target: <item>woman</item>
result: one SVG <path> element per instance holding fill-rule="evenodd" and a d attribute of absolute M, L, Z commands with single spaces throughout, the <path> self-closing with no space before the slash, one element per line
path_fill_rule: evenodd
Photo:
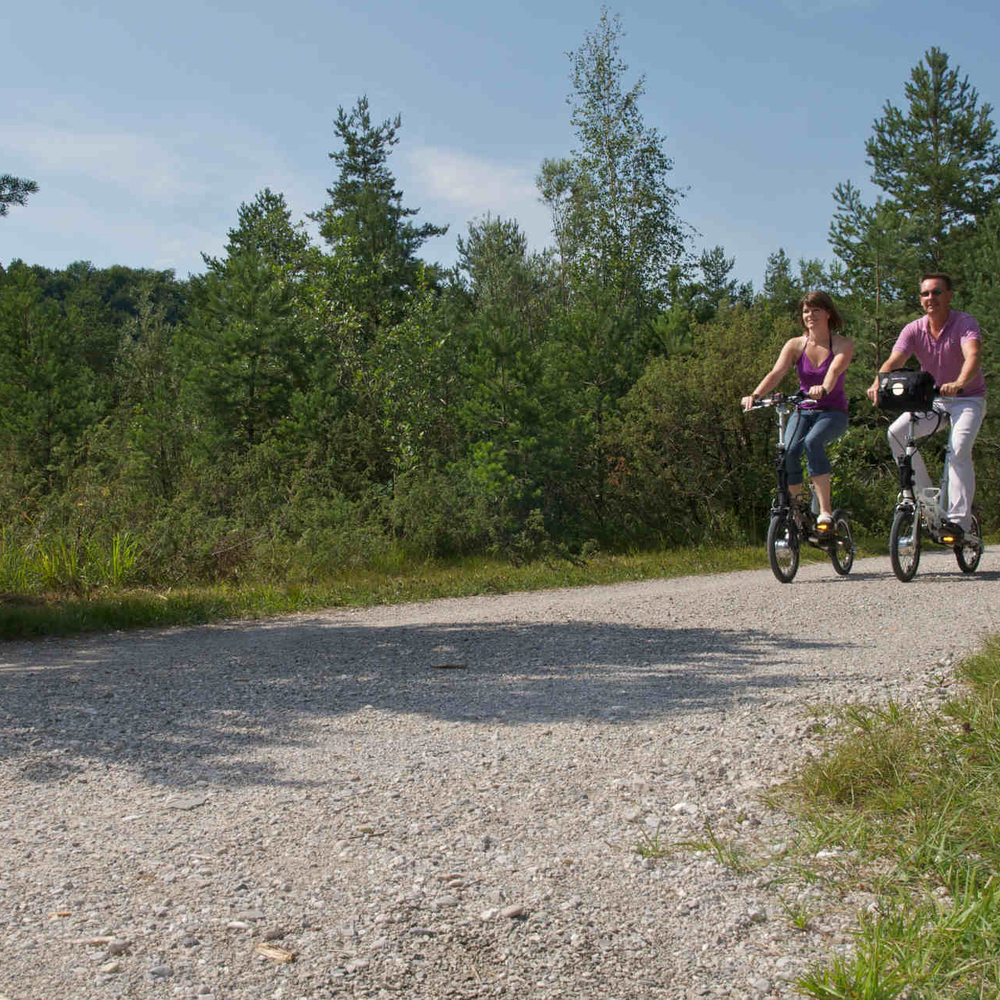
<path fill-rule="evenodd" d="M 788 424 L 786 466 L 790 494 L 800 494 L 803 477 L 801 460 L 804 449 L 809 472 L 820 506 L 817 524 L 830 524 L 832 520 L 830 474 L 831 466 L 825 452 L 825 446 L 843 434 L 848 425 L 847 402 L 844 386 L 844 375 L 853 355 L 853 341 L 837 332 L 844 328 L 844 321 L 829 295 L 821 291 L 810 291 L 800 301 L 798 322 L 806 334 L 789 339 L 784 345 L 774 366 L 750 395 L 741 399 L 743 410 L 749 410 L 757 398 L 767 394 L 778 386 L 792 364 L 796 365 L 800 389 L 810 397 L 796 409 Z"/>

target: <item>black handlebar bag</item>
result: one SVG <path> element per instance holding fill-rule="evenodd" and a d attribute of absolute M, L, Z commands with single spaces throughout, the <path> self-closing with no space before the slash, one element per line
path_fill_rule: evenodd
<path fill-rule="evenodd" d="M 877 401 L 877 406 L 886 412 L 932 411 L 935 392 L 934 378 L 929 372 L 921 370 L 898 369 L 892 372 L 880 373 Z"/>

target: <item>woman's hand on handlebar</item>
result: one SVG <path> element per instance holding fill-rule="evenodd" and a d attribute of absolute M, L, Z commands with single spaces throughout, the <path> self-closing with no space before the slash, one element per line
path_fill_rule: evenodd
<path fill-rule="evenodd" d="M 797 406 L 811 397 L 800 390 L 794 393 L 786 394 L 775 392 L 763 395 L 753 395 L 741 397 L 741 406 L 744 411 L 759 408 L 764 408 L 779 405 Z"/>

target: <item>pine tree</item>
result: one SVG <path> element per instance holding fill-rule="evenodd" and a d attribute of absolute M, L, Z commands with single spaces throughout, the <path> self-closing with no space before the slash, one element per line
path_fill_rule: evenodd
<path fill-rule="evenodd" d="M 242 203 L 238 210 L 238 227 L 228 230 L 228 240 L 225 250 L 228 258 L 249 250 L 289 273 L 295 274 L 303 269 L 310 246 L 310 238 L 304 230 L 304 223 L 292 223 L 290 211 L 282 194 L 275 194 L 266 186 L 250 204 Z M 206 266 L 218 273 L 225 269 L 225 260 L 202 254 Z"/>
<path fill-rule="evenodd" d="M 320 233 L 335 255 L 346 255 L 362 282 L 359 288 L 361 298 L 357 305 L 370 335 L 382 326 L 399 321 L 406 298 L 420 286 L 422 266 L 416 253 L 429 238 L 446 234 L 448 227 L 428 223 L 418 226 L 409 221 L 420 210 L 403 207 L 401 194 L 387 160 L 398 140 L 401 116 L 373 125 L 366 96 L 361 96 L 349 114 L 341 106 L 333 127 L 344 148 L 329 155 L 339 168 L 338 180 L 327 192 L 331 199 L 323 209 L 309 216 L 320 226 Z"/>
<path fill-rule="evenodd" d="M 784 249 L 780 248 L 768 256 L 765 267 L 762 296 L 767 303 L 780 312 L 793 313 L 803 293 L 802 287 L 793 274 L 791 261 Z"/>
<path fill-rule="evenodd" d="M 886 101 L 883 116 L 873 123 L 873 134 L 866 142 L 866 161 L 872 169 L 871 179 L 884 194 L 875 209 L 865 207 L 850 182 L 839 185 L 834 194 L 838 207 L 831 229 L 831 242 L 852 276 L 857 277 L 878 257 L 886 263 L 878 268 L 882 291 L 888 286 L 898 294 L 909 294 L 921 270 L 962 270 L 962 242 L 984 218 L 997 197 L 1000 174 L 1000 151 L 989 103 L 980 105 L 977 91 L 958 70 L 949 68 L 947 53 L 932 47 L 912 70 L 904 91 L 909 105 L 905 112 Z M 883 235 L 910 248 L 912 252 L 895 254 L 895 261 L 881 252 L 877 245 Z M 864 280 L 872 287 L 872 276 Z"/>
<path fill-rule="evenodd" d="M 295 287 L 280 268 L 249 249 L 228 258 L 222 271 L 209 271 L 198 288 L 192 321 L 178 341 L 186 365 L 188 389 L 193 393 L 195 408 L 204 408 L 212 416 L 219 443 L 241 452 L 267 438 L 290 413 L 292 396 L 303 385 L 306 369 L 304 342 L 306 337 L 297 321 Z"/>
<path fill-rule="evenodd" d="M 0 178 L 0 218 L 8 214 L 10 205 L 26 205 L 27 196 L 38 191 L 37 183 L 31 180 L 15 177 L 9 174 L 2 174 Z"/>

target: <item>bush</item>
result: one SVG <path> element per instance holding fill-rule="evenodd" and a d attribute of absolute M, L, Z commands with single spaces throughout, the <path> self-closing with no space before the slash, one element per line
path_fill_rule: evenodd
<path fill-rule="evenodd" d="M 751 312 L 739 310 L 698 330 L 699 352 L 653 360 L 623 402 L 621 414 L 605 445 L 610 453 L 619 456 L 610 480 L 616 518 L 636 540 L 661 539 L 670 544 L 691 544 L 710 538 L 716 542 L 742 542 L 763 537 L 773 486 L 773 423 L 768 414 L 742 414 L 738 402 L 773 364 L 785 331 Z"/>

